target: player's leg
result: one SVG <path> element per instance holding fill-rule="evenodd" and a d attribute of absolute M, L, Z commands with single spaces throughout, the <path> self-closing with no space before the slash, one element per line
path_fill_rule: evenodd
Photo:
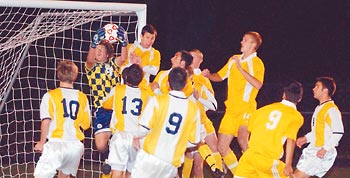
<path fill-rule="evenodd" d="M 201 156 L 198 152 L 194 152 L 193 156 L 194 160 L 193 165 L 193 172 L 194 178 L 203 178 L 204 174 L 203 176 L 203 165 L 204 161 Z"/>
<path fill-rule="evenodd" d="M 218 149 L 226 165 L 230 170 L 233 175 L 238 164 L 238 161 L 236 156 L 230 147 L 230 144 L 234 137 L 232 135 L 224 134 L 220 134 L 219 132 L 218 139 Z"/>
<path fill-rule="evenodd" d="M 68 175 L 63 173 L 62 171 L 58 171 L 58 176 L 56 177 L 61 178 L 70 178 L 70 177 L 69 173 Z"/>
<path fill-rule="evenodd" d="M 234 174 L 236 168 L 238 163 L 236 156 L 232 150 L 231 151 L 230 145 L 233 139 L 237 134 L 239 125 L 241 121 L 237 119 L 237 114 L 228 112 L 227 111 L 221 121 L 218 132 L 218 150 L 223 158 L 224 162 L 229 169 Z"/>
<path fill-rule="evenodd" d="M 303 172 L 297 169 L 296 169 L 293 174 L 294 174 L 294 178 L 309 178 L 310 176 Z"/>
<path fill-rule="evenodd" d="M 94 140 L 96 148 L 101 154 L 101 159 L 103 160 L 107 159 L 109 151 L 108 150 L 108 143 L 111 136 L 110 124 L 110 120 L 112 115 L 113 110 L 107 110 L 99 107 L 95 113 L 96 118 L 94 122 Z M 106 163 L 109 161 L 105 161 L 105 162 L 102 166 L 101 170 L 104 178 L 108 178 L 110 177 L 110 173 L 111 167 Z"/>
<path fill-rule="evenodd" d="M 248 148 L 248 142 L 249 134 L 247 126 L 243 125 L 241 125 L 238 130 L 238 135 L 237 140 L 241 149 L 243 152 L 247 150 Z"/>
<path fill-rule="evenodd" d="M 193 156 L 192 151 L 186 151 L 185 154 L 184 162 L 182 168 L 182 178 L 190 178 L 193 165 Z"/>
<path fill-rule="evenodd" d="M 113 170 L 112 169 L 111 177 L 114 178 L 125 178 L 125 171 Z"/>
<path fill-rule="evenodd" d="M 214 130 L 209 134 L 205 137 L 205 142 L 209 147 L 211 151 L 211 155 L 208 155 L 214 158 L 215 162 L 211 164 L 215 164 L 216 167 L 222 172 L 223 172 L 223 167 L 222 158 L 218 150 L 218 139 L 216 135 L 215 130 L 212 124 L 211 125 Z M 208 160 L 205 161 L 208 163 Z"/>

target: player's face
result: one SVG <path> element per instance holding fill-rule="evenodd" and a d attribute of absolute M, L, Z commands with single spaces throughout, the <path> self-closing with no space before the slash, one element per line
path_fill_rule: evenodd
<path fill-rule="evenodd" d="M 255 49 L 257 44 L 254 40 L 251 35 L 244 35 L 241 42 L 241 52 L 244 53 L 251 52 L 255 52 Z"/>
<path fill-rule="evenodd" d="M 105 47 L 106 46 L 101 45 L 97 45 L 95 53 L 95 60 L 98 62 L 106 62 L 107 60 L 107 51 Z"/>
<path fill-rule="evenodd" d="M 326 91 L 325 90 L 327 89 L 324 89 L 322 83 L 320 82 L 316 82 L 316 83 L 313 89 L 314 98 L 316 99 L 320 99 Z"/>
<path fill-rule="evenodd" d="M 148 48 L 152 47 L 153 43 L 154 44 L 156 37 L 156 35 L 154 34 L 150 34 L 152 33 L 145 32 L 143 36 L 141 38 L 141 46 L 144 48 Z"/>
<path fill-rule="evenodd" d="M 178 53 L 175 53 L 174 57 L 171 58 L 172 68 L 179 67 L 181 67 L 180 63 L 181 65 L 181 52 L 176 52 Z"/>

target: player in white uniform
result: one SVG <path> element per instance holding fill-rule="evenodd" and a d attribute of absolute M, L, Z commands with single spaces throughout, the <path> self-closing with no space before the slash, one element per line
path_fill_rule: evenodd
<path fill-rule="evenodd" d="M 195 144 L 200 141 L 199 126 L 199 114 L 198 105 L 188 99 L 182 91 L 187 82 L 187 75 L 184 69 L 178 67 L 172 69 L 169 74 L 168 80 L 171 91 L 167 94 L 158 95 L 151 98 L 147 104 L 145 109 L 141 116 L 139 123 L 139 137 L 145 136 L 143 145 L 137 156 L 135 164 L 130 177 L 137 178 L 153 178 L 157 177 L 168 178 L 174 178 L 177 174 L 177 168 L 181 165 L 185 150 L 189 144 Z M 138 138 L 135 138 L 134 143 L 136 148 L 140 147 Z"/>
<path fill-rule="evenodd" d="M 337 146 L 344 133 L 344 129 L 341 114 L 338 108 L 331 97 L 333 96 L 336 90 L 336 84 L 333 78 L 327 77 L 321 77 L 316 80 L 315 88 L 313 88 L 314 98 L 318 100 L 320 104 L 316 108 L 313 114 L 311 124 L 311 131 L 302 137 L 298 138 L 296 142 L 297 146 L 300 147 L 306 143 L 310 143 L 308 147 L 304 148 L 302 154 L 296 167 L 295 176 L 297 178 L 306 178 L 312 176 L 323 177 L 332 166 L 337 156 L 336 146 Z"/>
<path fill-rule="evenodd" d="M 40 141 L 35 145 L 34 150 L 42 153 L 35 169 L 34 174 L 35 178 L 48 178 L 56 176 L 56 170 L 59 170 L 58 178 L 62 178 L 71 176 L 76 176 L 79 164 L 84 151 L 84 146 L 81 142 L 84 138 L 84 134 L 81 130 L 90 128 L 91 119 L 88 99 L 86 95 L 78 90 L 73 89 L 73 83 L 77 77 L 78 73 L 78 67 L 71 61 L 62 61 L 58 64 L 57 71 L 57 75 L 60 82 L 59 87 L 44 94 L 40 106 L 41 132 Z"/>
<path fill-rule="evenodd" d="M 130 173 L 136 157 L 137 151 L 134 149 L 132 144 L 133 138 L 138 128 L 138 122 L 140 114 L 141 114 L 151 92 L 138 87 L 139 84 L 142 80 L 144 74 L 141 67 L 136 64 L 132 64 L 131 66 L 124 69 L 123 72 L 123 79 L 125 84 L 115 86 L 102 102 L 102 108 L 114 110 L 113 111 L 110 125 L 113 135 L 110 142 L 109 149 L 108 164 L 111 165 L 112 173 L 112 178 L 130 177 Z"/>

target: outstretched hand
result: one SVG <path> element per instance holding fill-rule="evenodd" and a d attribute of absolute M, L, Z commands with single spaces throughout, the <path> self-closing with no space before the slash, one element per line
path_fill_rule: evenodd
<path fill-rule="evenodd" d="M 100 42 L 101 40 L 105 38 L 105 33 L 104 28 L 100 28 L 94 33 L 93 37 L 92 42 L 90 46 L 93 48 L 97 48 L 96 47 Z"/>
<path fill-rule="evenodd" d="M 126 47 L 128 44 L 127 32 L 125 30 L 122 26 L 118 26 L 118 30 L 117 35 L 118 35 L 117 37 L 119 41 L 122 45 L 124 47 Z"/>

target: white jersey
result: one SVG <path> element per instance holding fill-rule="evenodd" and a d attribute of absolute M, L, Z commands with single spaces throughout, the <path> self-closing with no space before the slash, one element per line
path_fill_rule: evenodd
<path fill-rule="evenodd" d="M 51 119 L 51 121 L 47 138 L 50 139 L 60 139 L 70 141 L 79 140 L 79 141 L 84 139 L 84 135 L 80 128 L 80 127 L 85 130 L 90 128 L 91 119 L 90 112 L 89 104 L 86 95 L 78 90 L 66 88 L 58 88 L 48 92 L 43 96 L 42 101 L 40 107 L 40 119 Z"/>
<path fill-rule="evenodd" d="M 112 119 L 111 117 L 110 127 L 113 133 L 116 131 L 137 132 L 139 116 L 140 116 L 148 99 L 151 94 L 148 90 L 141 89 L 136 87 L 131 87 L 127 85 L 118 85 L 111 90 L 111 91 L 102 102 L 102 108 L 109 109 L 113 110 Z"/>
<path fill-rule="evenodd" d="M 200 115 L 198 105 L 186 98 L 184 92 L 174 91 L 170 91 L 169 94 L 158 95 L 150 99 L 140 119 L 139 124 L 143 127 L 148 129 L 149 131 L 144 140 L 143 150 L 148 153 L 156 157 L 177 167 L 181 165 L 181 160 L 187 147 L 188 143 L 198 143 L 200 139 L 199 129 Z"/>
<path fill-rule="evenodd" d="M 310 146 L 318 147 L 322 147 L 328 150 L 337 146 L 344 132 L 344 128 L 343 126 L 341 114 L 338 108 L 332 100 L 331 100 L 317 106 L 313 114 L 312 118 L 311 127 L 311 131 L 306 136 L 308 142 L 310 142 Z"/>

